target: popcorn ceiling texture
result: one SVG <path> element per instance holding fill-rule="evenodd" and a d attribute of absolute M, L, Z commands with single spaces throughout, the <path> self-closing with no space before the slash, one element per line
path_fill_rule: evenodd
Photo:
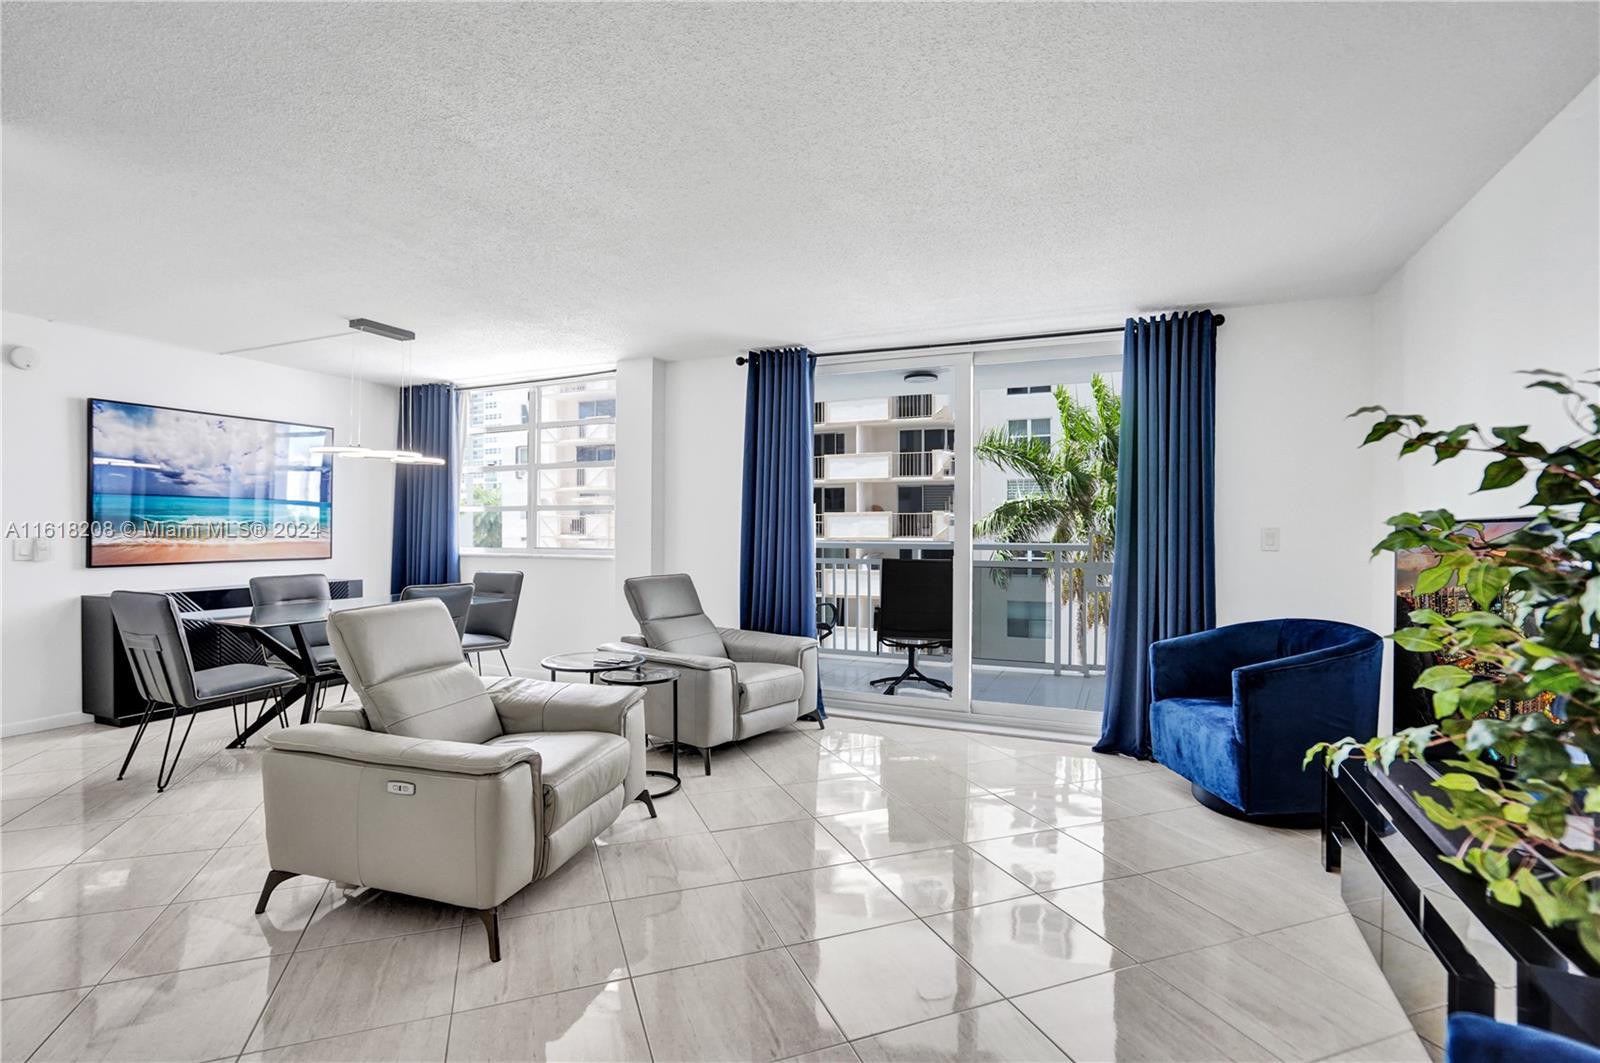
<path fill-rule="evenodd" d="M 692 5 L 157 4 L 5 4 L 3 15 L 5 308 L 220 351 L 337 331 L 345 317 L 365 315 L 418 330 L 418 367 L 456 380 L 648 355 L 692 358 L 765 343 L 883 341 L 1113 322 L 1129 311 L 1371 292 L 1597 73 L 1600 25 L 1595 4 Z M 341 345 L 263 352 L 261 358 L 343 371 Z"/>

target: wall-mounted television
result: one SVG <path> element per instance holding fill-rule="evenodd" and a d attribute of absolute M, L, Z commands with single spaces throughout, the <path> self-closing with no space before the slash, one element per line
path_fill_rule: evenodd
<path fill-rule="evenodd" d="M 332 558 L 332 461 L 328 455 L 312 453 L 312 448 L 333 445 L 332 428 L 92 398 L 88 400 L 89 451 L 87 564 L 92 567 Z"/>

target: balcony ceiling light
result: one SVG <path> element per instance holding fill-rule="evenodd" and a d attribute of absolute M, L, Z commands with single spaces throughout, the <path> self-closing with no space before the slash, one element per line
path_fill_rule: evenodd
<path fill-rule="evenodd" d="M 927 369 L 917 369 L 905 373 L 903 378 L 905 382 L 922 381 L 936 381 L 939 377 L 938 371 Z"/>

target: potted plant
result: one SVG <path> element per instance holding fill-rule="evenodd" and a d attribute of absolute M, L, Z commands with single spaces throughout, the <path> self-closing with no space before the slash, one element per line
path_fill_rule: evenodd
<path fill-rule="evenodd" d="M 1439 509 L 1390 517 L 1390 531 L 1372 553 L 1428 548 L 1438 562 L 1418 575 L 1417 592 L 1425 595 L 1455 582 L 1475 606 L 1448 616 L 1427 608 L 1415 610 L 1392 640 L 1403 649 L 1436 654 L 1444 661 L 1422 670 L 1415 686 L 1430 692 L 1435 722 L 1360 742 L 1348 738 L 1312 747 L 1304 763 L 1322 760 L 1335 775 L 1352 756 L 1385 771 L 1397 760 L 1427 759 L 1437 770 L 1429 792 L 1412 794 L 1425 815 L 1442 829 L 1462 832 L 1458 849 L 1439 858 L 1462 872 L 1478 876 L 1498 903 L 1531 911 L 1550 928 L 1573 932 L 1589 956 L 1600 963 L 1600 852 L 1594 835 L 1600 810 L 1600 458 L 1600 372 L 1574 377 L 1537 369 L 1529 388 L 1549 391 L 1564 403 L 1578 436 L 1552 447 L 1527 438 L 1527 426 L 1429 428 L 1425 417 L 1366 406 L 1350 416 L 1378 415 L 1362 445 L 1398 437 L 1401 457 L 1431 451 L 1436 464 L 1469 453 L 1491 455 L 1479 491 L 1532 481 L 1531 519 L 1518 530 L 1488 541 L 1481 526 Z M 1507 713 L 1501 705 L 1532 700 L 1547 703 L 1546 711 Z"/>

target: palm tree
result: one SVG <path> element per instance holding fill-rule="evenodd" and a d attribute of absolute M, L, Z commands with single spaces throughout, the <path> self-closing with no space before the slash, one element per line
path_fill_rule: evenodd
<path fill-rule="evenodd" d="M 1002 427 L 989 430 L 974 448 L 975 458 L 1033 482 L 1035 492 L 1001 502 L 974 525 L 974 539 L 1013 543 L 1086 543 L 1086 561 L 1109 561 L 1114 547 L 1118 445 L 1120 429 L 1120 397 L 1098 373 L 1090 381 L 1091 404 L 1079 403 L 1067 388 L 1058 386 L 1053 390 L 1061 433 L 1053 445 L 1039 439 L 1012 439 Z M 1077 625 L 1076 639 L 1081 661 L 1087 658 L 1087 628 L 1106 624 L 1109 602 L 1103 587 L 1087 587 L 1083 567 L 1073 567 L 1060 590 L 1064 604 L 1074 599 L 1082 603 L 1082 622 Z M 1025 551 L 996 551 L 997 559 L 1029 558 Z M 1003 581 L 1007 569 L 994 569 L 995 579 Z"/>

